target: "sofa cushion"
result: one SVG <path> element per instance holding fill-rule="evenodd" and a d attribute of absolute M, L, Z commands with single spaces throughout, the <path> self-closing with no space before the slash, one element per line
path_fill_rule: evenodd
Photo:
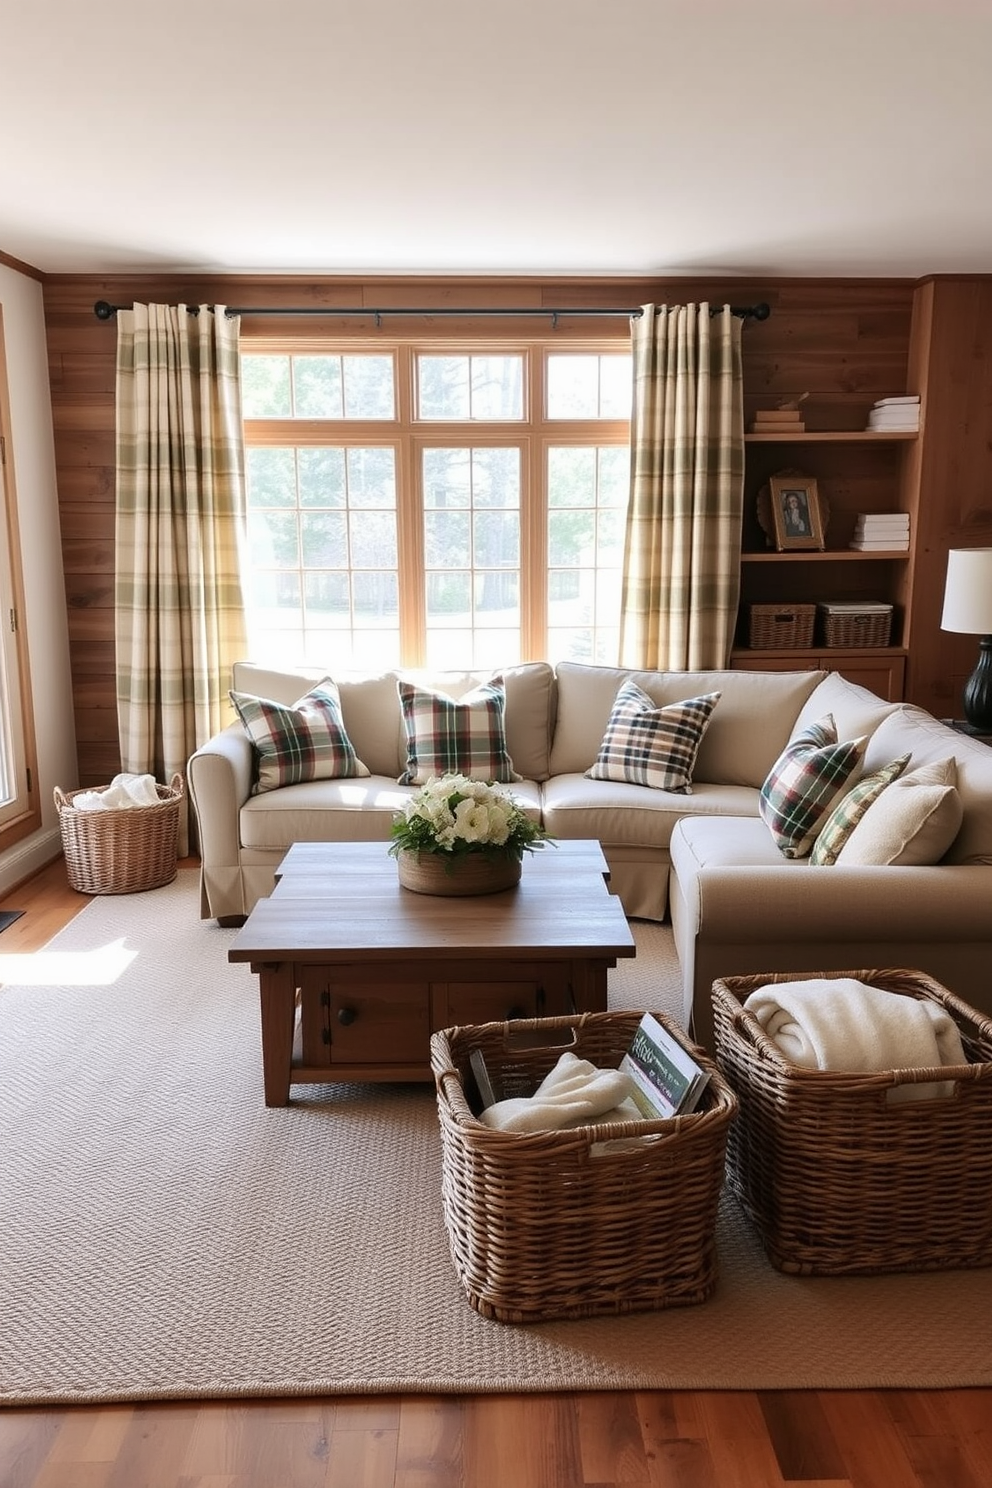
<path fill-rule="evenodd" d="M 884 720 L 902 705 L 895 702 L 886 702 L 868 689 L 851 681 L 837 671 L 818 675 L 820 679 L 798 712 L 790 738 L 805 731 L 811 724 L 828 715 L 833 717 L 839 737 L 849 739 L 865 735 L 873 735 Z M 904 750 L 895 749 L 880 764 L 901 754 Z"/>
<path fill-rule="evenodd" d="M 919 767 L 897 780 L 874 801 L 848 839 L 837 858 L 837 866 L 924 866 L 938 863 L 949 849 L 961 825 L 962 805 L 955 783 L 957 772 L 954 760 L 950 758 Z"/>
<path fill-rule="evenodd" d="M 720 694 L 711 693 L 659 707 L 633 680 L 627 679 L 619 689 L 596 761 L 586 773 L 592 779 L 625 782 L 683 794 L 691 794 L 691 781 L 698 748 Z"/>
<path fill-rule="evenodd" d="M 867 738 L 839 742 L 833 718 L 828 715 L 808 728 L 789 743 L 772 768 L 760 791 L 759 812 L 784 856 L 794 858 L 808 855 L 823 823 L 861 764 Z"/>
<path fill-rule="evenodd" d="M 338 691 L 331 679 L 326 679 L 291 705 L 231 690 L 230 698 L 253 745 L 256 761 L 256 771 L 251 793 L 257 794 L 312 780 L 368 776 L 369 770 L 359 758 L 344 728 Z"/>
<path fill-rule="evenodd" d="M 788 673 L 728 670 L 676 672 L 655 672 L 561 662 L 556 667 L 557 712 L 550 758 L 550 775 L 586 772 L 596 760 L 620 685 L 630 677 L 659 707 L 710 692 L 720 692 L 720 701 L 700 745 L 693 774 L 694 785 L 702 781 L 759 788 L 779 753 L 788 742 L 797 713 L 823 674 L 812 670 Z"/>
<path fill-rule="evenodd" d="M 250 798 L 241 808 L 239 823 L 240 840 L 244 848 L 257 851 L 285 851 L 297 841 L 334 842 L 389 841 L 394 817 L 416 792 L 417 787 L 398 785 L 395 779 L 373 776 L 361 779 L 313 782 Z M 514 783 L 512 797 L 534 820 L 540 818 L 540 787 L 532 782 Z"/>
<path fill-rule="evenodd" d="M 944 857 L 947 863 L 992 863 L 992 748 L 950 727 L 916 705 L 902 704 L 881 723 L 870 741 L 865 760 L 866 771 L 906 750 L 912 751 L 910 769 L 947 758 L 955 759 L 957 787 L 963 811 L 960 828 Z"/>
<path fill-rule="evenodd" d="M 451 773 L 461 773 L 473 779 L 505 783 L 521 779 L 507 751 L 504 721 L 506 699 L 502 676 L 497 676 L 457 701 L 444 693 L 426 689 L 401 678 L 397 684 L 406 732 L 407 752 L 406 766 L 399 778 L 399 784 L 422 784 L 432 778 Z"/>
<path fill-rule="evenodd" d="M 696 784 L 690 797 L 643 786 L 591 779 L 584 774 L 569 774 L 550 778 L 542 787 L 544 825 L 552 837 L 567 839 L 598 839 L 605 847 L 614 846 L 667 850 L 673 829 L 687 811 L 722 818 L 743 815 L 757 816 L 757 791 L 751 787 Z"/>
<path fill-rule="evenodd" d="M 869 774 L 863 775 L 856 785 L 842 797 L 825 821 L 812 848 L 810 859 L 813 866 L 830 866 L 836 863 L 839 854 L 859 822 L 884 789 L 901 775 L 909 762 L 910 756 L 906 754 Z"/>
<path fill-rule="evenodd" d="M 394 671 L 372 674 L 356 674 L 335 670 L 333 674 L 339 693 L 344 726 L 357 754 L 373 774 L 391 776 L 394 781 L 402 769 L 406 756 L 399 743 L 402 721 Z M 248 662 L 237 662 L 233 669 L 233 689 L 264 696 L 285 703 L 290 703 L 324 677 L 330 669 L 297 668 L 291 671 L 282 671 Z"/>

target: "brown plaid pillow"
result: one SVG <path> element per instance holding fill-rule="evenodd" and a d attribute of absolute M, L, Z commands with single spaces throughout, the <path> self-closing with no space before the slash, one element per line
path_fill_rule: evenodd
<path fill-rule="evenodd" d="M 659 705 L 633 681 L 628 679 L 619 688 L 596 762 L 585 774 L 589 778 L 637 784 L 681 794 L 691 794 L 691 778 L 700 742 L 721 693 L 715 692 L 667 705 Z"/>
<path fill-rule="evenodd" d="M 338 688 L 328 677 L 291 706 L 231 690 L 229 696 L 254 747 L 257 774 L 251 794 L 258 794 L 285 786 L 318 779 L 369 776 L 369 770 L 358 758 L 344 728 Z"/>
<path fill-rule="evenodd" d="M 522 778 L 514 769 L 505 742 L 505 692 L 502 675 L 497 675 L 456 701 L 442 693 L 434 692 L 400 679 L 398 685 L 407 743 L 406 768 L 398 780 L 402 784 L 424 784 L 431 778 L 453 773 L 488 782 L 508 783 Z"/>
<path fill-rule="evenodd" d="M 759 793 L 759 813 L 769 829 L 778 847 L 787 858 L 800 858 L 808 855 L 824 822 L 861 763 L 868 737 L 839 743 L 833 717 L 828 715 L 799 733 L 786 747 L 770 771 Z"/>

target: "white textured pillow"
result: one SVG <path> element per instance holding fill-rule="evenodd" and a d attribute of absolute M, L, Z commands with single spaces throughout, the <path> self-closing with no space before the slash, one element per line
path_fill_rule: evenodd
<path fill-rule="evenodd" d="M 887 786 L 867 810 L 842 848 L 836 860 L 836 866 L 922 866 L 936 864 L 950 848 L 961 826 L 963 809 L 956 785 L 957 773 L 955 759 L 948 758 L 924 765 L 900 777 Z"/>

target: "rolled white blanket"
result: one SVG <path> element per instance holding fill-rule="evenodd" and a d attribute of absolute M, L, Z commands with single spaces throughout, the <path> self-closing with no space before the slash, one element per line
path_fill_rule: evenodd
<path fill-rule="evenodd" d="M 808 1069 L 861 1073 L 889 1070 L 925 1069 L 967 1063 L 958 1028 L 950 1014 L 933 1001 L 918 999 L 844 977 L 820 978 L 766 985 L 750 993 L 744 1004 L 787 1059 Z M 890 1098 L 907 1100 L 949 1094 L 954 1087 L 948 1082 L 895 1086 Z"/>
<path fill-rule="evenodd" d="M 83 791 L 73 796 L 72 804 L 75 810 L 88 810 L 129 809 L 158 804 L 159 799 L 154 775 L 145 773 L 122 772 L 116 775 L 108 787 L 98 790 Z"/>
<path fill-rule="evenodd" d="M 514 1133 L 556 1130 L 613 1120 L 622 1121 L 643 1119 L 630 1097 L 632 1086 L 627 1074 L 617 1069 L 601 1069 L 569 1052 L 565 1052 L 531 1097 L 510 1098 L 496 1103 L 483 1111 L 479 1120 L 493 1129 Z"/>

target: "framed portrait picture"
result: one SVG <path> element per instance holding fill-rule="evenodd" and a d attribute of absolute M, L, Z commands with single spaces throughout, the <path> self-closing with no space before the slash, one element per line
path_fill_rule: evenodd
<path fill-rule="evenodd" d="M 775 548 L 779 551 L 809 549 L 821 550 L 825 548 L 824 521 L 815 478 L 797 473 L 783 473 L 769 477 L 771 514 Z"/>

